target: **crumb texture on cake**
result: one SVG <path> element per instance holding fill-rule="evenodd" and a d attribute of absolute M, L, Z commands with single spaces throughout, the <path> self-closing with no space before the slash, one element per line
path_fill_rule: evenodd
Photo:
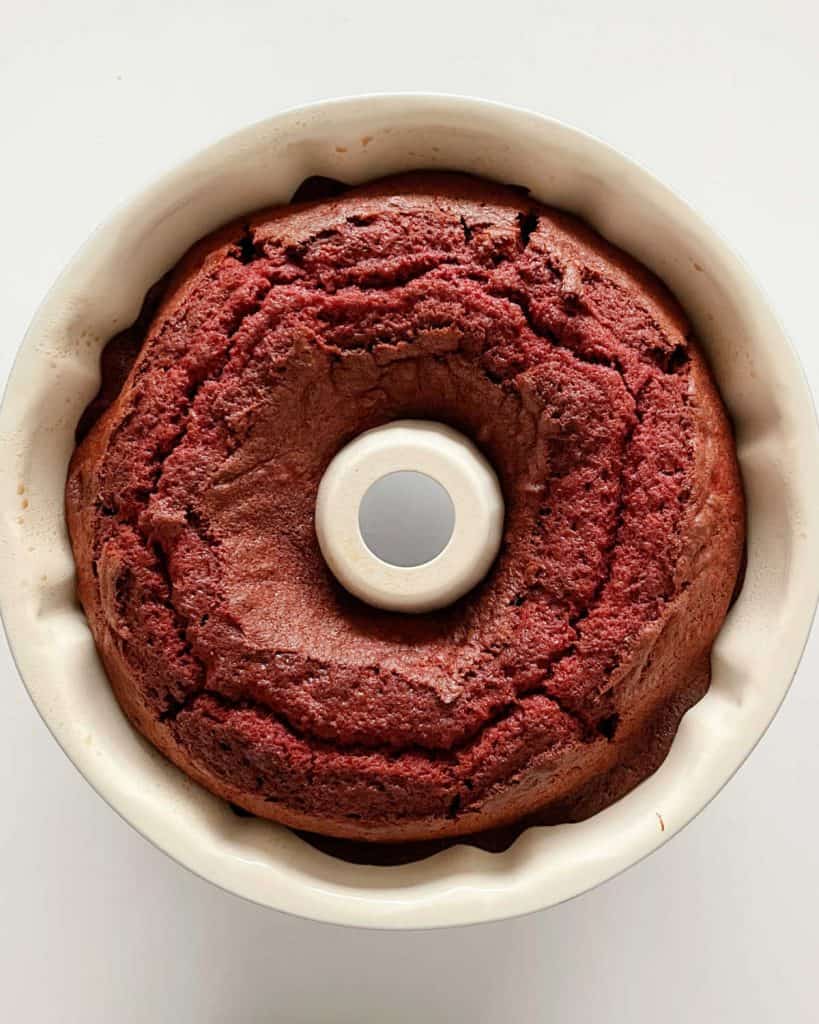
<path fill-rule="evenodd" d="M 145 314 L 111 351 L 100 397 L 87 414 L 69 472 L 66 499 L 80 597 L 116 695 L 136 727 L 191 777 L 250 812 L 329 836 L 392 841 L 456 836 L 526 820 L 565 821 L 591 814 L 629 790 L 661 763 L 683 713 L 708 688 L 710 650 L 735 588 L 744 540 L 743 501 L 730 426 L 704 360 L 679 307 L 658 280 L 579 221 L 510 190 L 458 175 L 416 174 L 386 179 L 330 199 L 269 209 L 226 227 L 196 245 L 150 297 Z M 321 558 L 312 521 L 318 482 L 334 454 L 361 431 L 401 418 L 440 420 L 469 435 L 492 461 L 504 490 L 506 518 L 502 550 L 484 583 L 442 612 L 410 617 L 365 606 L 339 587 Z"/>

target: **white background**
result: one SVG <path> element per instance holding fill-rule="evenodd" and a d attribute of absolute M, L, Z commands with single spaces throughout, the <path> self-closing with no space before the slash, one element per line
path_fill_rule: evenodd
<path fill-rule="evenodd" d="M 412 2 L 293 3 L 185 0 L 0 0 L 0 259 L 2 307 L 0 378 L 4 379 L 33 310 L 66 260 L 113 206 L 180 159 L 241 125 L 311 99 L 365 91 L 424 90 L 474 94 L 535 108 L 589 130 L 640 161 L 693 203 L 736 247 L 761 279 L 800 351 L 815 390 L 819 387 L 817 328 L 819 17 L 811 0 L 693 0 L 673 8 L 660 0 L 480 3 Z M 4 644 L 0 652 L 0 772 L 6 802 L 0 825 L 0 1018 L 10 1022 L 410 1022 L 538 1022 L 806 1024 L 819 1019 L 819 826 L 817 822 L 818 643 L 814 636 L 790 695 L 762 744 L 728 788 L 682 835 L 628 874 L 567 905 L 517 921 L 434 933 L 386 934 L 320 926 L 248 905 L 193 877 L 148 845 L 100 801 L 59 751 L 26 696 Z"/>

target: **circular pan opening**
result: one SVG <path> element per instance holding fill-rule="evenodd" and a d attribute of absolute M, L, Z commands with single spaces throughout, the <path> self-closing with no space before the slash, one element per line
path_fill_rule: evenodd
<path fill-rule="evenodd" d="M 440 483 L 426 474 L 415 471 L 397 471 L 388 474 L 373 483 L 362 498 L 359 508 L 359 530 L 366 545 L 373 554 L 387 564 L 402 567 L 414 567 L 431 561 L 445 549 L 453 534 L 455 523 L 455 509 L 449 493 Z"/>

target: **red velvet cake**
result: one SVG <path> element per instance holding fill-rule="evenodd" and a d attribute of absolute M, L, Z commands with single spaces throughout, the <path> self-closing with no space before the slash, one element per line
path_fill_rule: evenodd
<path fill-rule="evenodd" d="M 709 686 L 711 647 L 737 584 L 744 539 L 743 500 L 730 425 L 706 364 L 677 303 L 653 276 L 577 220 L 508 189 L 462 176 L 418 173 L 384 180 L 325 200 L 281 206 L 238 221 L 198 243 L 159 287 L 124 343 L 133 350 L 117 373 L 115 352 L 69 469 L 67 511 L 83 606 L 117 698 L 134 725 L 189 776 L 251 813 L 324 835 L 391 842 L 465 835 L 522 820 L 567 821 L 590 815 L 620 797 L 661 764 L 683 714 Z M 321 475 L 338 450 L 364 430 L 403 418 L 443 421 L 469 436 L 492 462 L 503 488 L 507 517 L 500 554 L 483 583 L 442 612 L 406 616 L 369 607 L 342 590 L 323 562 L 314 532 L 314 504 Z"/>

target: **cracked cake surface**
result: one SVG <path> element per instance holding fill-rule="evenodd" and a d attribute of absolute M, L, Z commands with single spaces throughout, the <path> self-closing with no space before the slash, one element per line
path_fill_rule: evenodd
<path fill-rule="evenodd" d="M 581 819 L 615 800 L 661 764 L 683 713 L 708 689 L 711 647 L 737 583 L 744 538 L 743 500 L 731 431 L 714 383 L 682 311 L 658 280 L 579 221 L 512 190 L 455 174 L 420 173 L 385 179 L 329 199 L 277 207 L 237 221 L 198 243 L 148 297 L 142 317 L 105 352 L 101 393 L 83 420 L 67 483 L 66 506 L 82 604 L 116 695 L 134 725 L 188 775 L 245 810 L 324 835 L 387 842 L 460 836 L 522 820 L 553 822 Z M 447 609 L 414 617 L 362 605 L 339 586 L 322 560 L 312 523 L 317 486 L 334 454 L 360 432 L 397 419 L 442 420 L 471 437 L 493 463 L 503 489 L 507 515 L 500 554 L 484 582 Z"/>

